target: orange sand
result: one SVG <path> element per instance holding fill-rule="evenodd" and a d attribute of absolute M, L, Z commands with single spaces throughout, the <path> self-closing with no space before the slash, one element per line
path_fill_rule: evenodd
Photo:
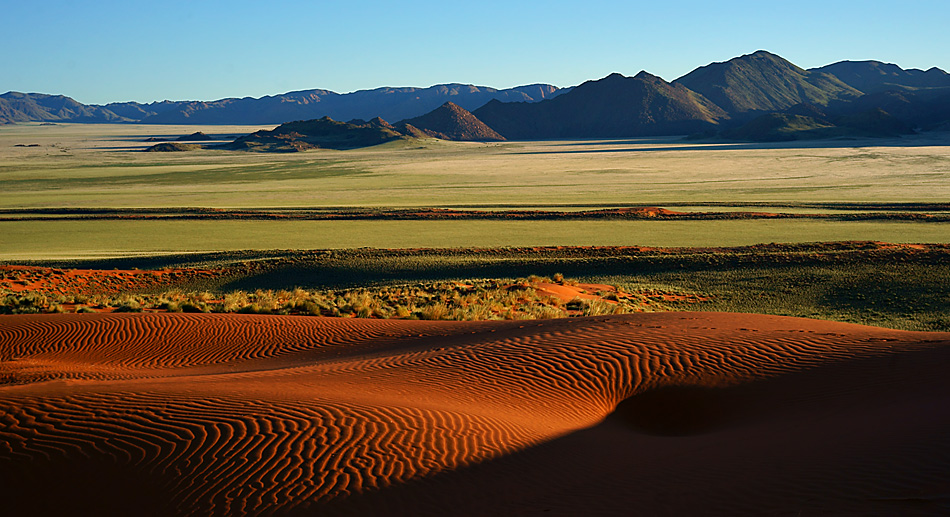
<path fill-rule="evenodd" d="M 436 322 L 210 314 L 113 314 L 4 316 L 0 320 L 0 499 L 5 514 L 226 515 L 292 514 L 517 515 L 683 515 L 946 514 L 950 509 L 950 334 L 914 333 L 795 318 L 726 313 L 659 313 L 525 322 Z"/>
<path fill-rule="evenodd" d="M 216 277 L 226 274 L 226 270 L 206 269 L 119 270 L 77 269 L 65 269 L 30 266 L 0 265 L 0 289 L 7 289 L 16 292 L 28 291 L 49 294 L 76 295 L 107 294 L 116 294 L 132 291 L 140 291 L 162 287 L 170 288 L 187 280 Z"/>
<path fill-rule="evenodd" d="M 598 291 L 616 293 L 616 287 L 600 284 L 584 284 L 564 285 L 555 283 L 541 282 L 534 287 L 539 295 L 555 297 L 563 301 L 570 301 L 576 299 L 603 300 L 603 297 L 597 294 Z"/>

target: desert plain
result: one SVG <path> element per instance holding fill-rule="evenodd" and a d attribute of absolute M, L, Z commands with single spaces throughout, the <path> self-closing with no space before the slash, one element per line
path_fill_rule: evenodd
<path fill-rule="evenodd" d="M 202 132 L 226 138 L 258 127 L 26 124 L 0 128 L 0 283 L 4 302 L 0 325 L 0 488 L 10 514 L 336 515 L 634 514 L 647 515 L 940 515 L 950 512 L 950 387 L 945 374 L 950 346 L 950 136 L 937 132 L 902 138 L 761 144 L 700 143 L 677 138 L 481 143 L 421 139 L 358 150 L 271 154 L 211 150 L 143 154 L 147 138 Z"/>

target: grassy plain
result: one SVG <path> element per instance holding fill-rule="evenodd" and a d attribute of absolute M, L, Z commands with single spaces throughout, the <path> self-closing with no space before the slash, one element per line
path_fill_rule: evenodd
<path fill-rule="evenodd" d="M 149 136 L 173 137 L 200 130 L 212 135 L 230 135 L 253 131 L 257 127 L 96 125 L 0 126 L 0 208 L 77 207 L 296 207 L 367 206 L 408 207 L 471 206 L 689 204 L 693 202 L 946 202 L 950 195 L 950 133 L 937 133 L 895 140 L 859 140 L 770 144 L 696 144 L 675 138 L 581 141 L 478 143 L 429 140 L 393 143 L 359 150 L 271 154 L 219 151 L 164 153 L 138 153 L 151 143 L 142 141 Z M 15 147 L 36 143 L 40 147 Z"/>
<path fill-rule="evenodd" d="M 424 248 L 484 248 L 538 246 L 625 246 L 692 247 L 741 246 L 761 243 L 872 240 L 901 243 L 935 243 L 948 241 L 950 223 L 926 223 L 899 221 L 839 221 L 780 219 L 772 220 L 643 221 L 561 220 L 550 221 L 458 220 L 274 221 L 240 220 L 146 220 L 100 220 L 0 221 L 0 232 L 4 245 L 0 252 L 0 260 L 11 261 L 115 257 L 119 256 L 271 249 Z"/>
<path fill-rule="evenodd" d="M 688 308 L 808 316 L 909 329 L 946 330 L 950 308 L 950 271 L 946 253 L 905 247 L 892 251 L 850 244 L 836 251 L 822 246 L 727 249 L 649 253 L 628 249 L 538 249 L 533 247 L 629 246 L 705 248 L 830 241 L 881 241 L 897 243 L 948 243 L 950 223 L 920 220 L 745 219 L 737 220 L 203 220 L 84 219 L 43 215 L 26 221 L 15 218 L 41 208 L 244 208 L 431 207 L 574 210 L 594 207 L 659 206 L 686 211 L 750 211 L 845 214 L 875 211 L 861 204 L 944 203 L 950 198 L 950 133 L 937 133 L 896 140 L 863 140 L 774 144 L 693 144 L 675 138 L 596 141 L 461 143 L 426 140 L 394 143 L 361 150 L 272 154 L 214 151 L 143 153 L 148 137 L 172 138 L 199 130 L 221 138 L 253 131 L 258 127 L 74 125 L 19 125 L 0 127 L 0 207 L 9 217 L 0 223 L 0 261 L 110 268 L 155 268 L 171 262 L 201 266 L 245 260 L 236 270 L 250 269 L 225 282 L 170 287 L 209 289 L 219 294 L 237 290 L 361 288 L 476 279 L 502 279 L 563 273 L 580 281 L 616 285 L 632 293 L 659 289 L 709 298 Z M 315 253 L 295 250 L 340 250 Z M 930 210 L 945 215 L 946 207 Z"/>
<path fill-rule="evenodd" d="M 199 130 L 223 138 L 260 129 L 255 126 L 60 125 L 0 126 L 0 209 L 80 208 L 469 207 L 516 208 L 526 207 L 571 208 L 642 205 L 680 206 L 729 211 L 747 203 L 784 204 L 780 211 L 795 212 L 810 203 L 937 203 L 950 197 L 950 133 L 935 133 L 896 140 L 860 140 L 773 144 L 697 144 L 674 138 L 593 141 L 479 143 L 426 140 L 393 143 L 360 150 L 270 154 L 203 150 L 173 153 L 143 153 L 150 137 L 172 138 Z M 478 247 L 570 245 L 729 246 L 769 242 L 805 242 L 839 240 L 875 240 L 899 242 L 946 242 L 950 223 L 869 221 L 291 221 L 33 221 L 0 221 L 0 261 L 247 249 Z"/>

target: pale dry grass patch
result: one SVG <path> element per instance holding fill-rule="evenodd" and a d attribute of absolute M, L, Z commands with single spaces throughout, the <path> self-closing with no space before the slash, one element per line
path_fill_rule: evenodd
<path fill-rule="evenodd" d="M 662 203 L 700 201 L 831 201 L 943 201 L 950 198 L 950 134 L 933 133 L 895 140 L 872 139 L 843 142 L 796 142 L 792 144 L 707 144 L 684 141 L 675 137 L 621 140 L 517 142 L 494 144 L 443 142 L 420 149 L 392 146 L 342 152 L 330 151 L 278 154 L 207 151 L 183 153 L 139 153 L 148 135 L 175 136 L 200 130 L 210 134 L 247 134 L 261 127 L 205 126 L 89 125 L 66 124 L 54 126 L 3 126 L 0 131 L 0 193 L 0 208 L 43 206 L 134 207 L 204 206 L 209 207 L 313 206 L 359 206 L 532 205 Z M 37 148 L 13 147 L 17 144 L 40 144 Z"/>

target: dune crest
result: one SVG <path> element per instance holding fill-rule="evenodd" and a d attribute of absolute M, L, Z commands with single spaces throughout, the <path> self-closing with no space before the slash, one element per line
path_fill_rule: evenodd
<path fill-rule="evenodd" d="M 945 511 L 950 503 L 943 487 L 950 486 L 950 387 L 940 366 L 950 359 L 950 334 L 916 333 L 786 317 L 717 313 L 660 313 L 558 320 L 495 322 L 433 322 L 216 314 L 114 314 L 5 316 L 0 321 L 0 480 L 10 507 L 34 512 L 71 510 L 115 514 L 146 507 L 143 513 L 245 515 L 294 512 L 436 514 L 451 508 L 453 514 L 619 512 L 635 507 L 646 513 L 864 512 Z"/>

